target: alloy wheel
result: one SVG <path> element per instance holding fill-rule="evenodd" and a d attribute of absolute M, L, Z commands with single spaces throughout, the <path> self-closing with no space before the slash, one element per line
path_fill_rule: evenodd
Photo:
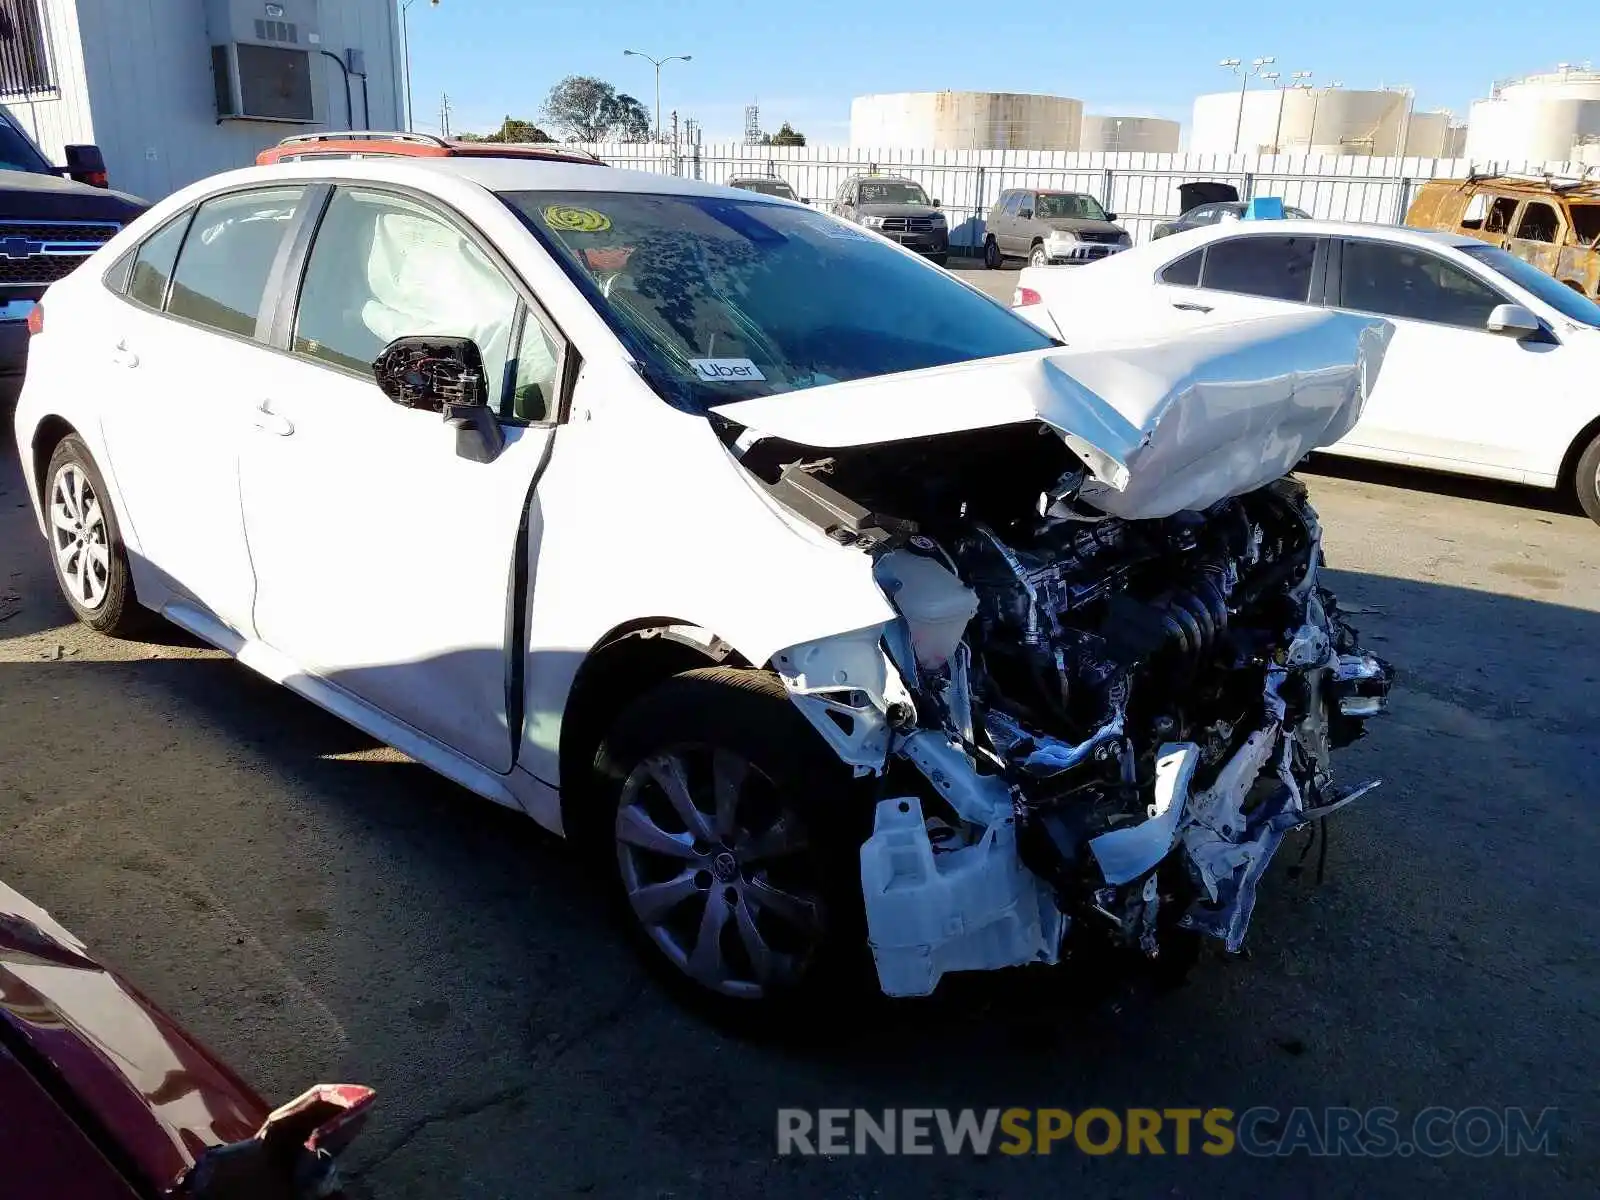
<path fill-rule="evenodd" d="M 68 461 L 59 468 L 52 483 L 49 508 L 51 543 L 62 578 L 72 597 L 86 610 L 97 610 L 105 601 L 110 582 L 111 552 L 105 510 L 83 465 Z"/>
<path fill-rule="evenodd" d="M 721 747 L 679 746 L 651 755 L 638 764 L 624 782 L 614 829 L 621 880 L 634 914 L 648 937 L 676 967 L 708 989 L 734 998 L 755 999 L 801 978 L 820 950 L 825 918 L 803 824 L 766 775 L 741 756 Z"/>

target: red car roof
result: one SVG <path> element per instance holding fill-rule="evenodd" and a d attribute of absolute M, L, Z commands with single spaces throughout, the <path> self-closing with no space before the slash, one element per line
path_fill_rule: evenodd
<path fill-rule="evenodd" d="M 260 152 L 255 160 L 258 165 L 323 158 L 378 157 L 486 157 L 583 163 L 600 166 L 607 165 L 596 156 L 586 151 L 557 144 L 513 144 L 466 141 L 412 133 L 343 132 L 302 135 L 289 138 Z"/>

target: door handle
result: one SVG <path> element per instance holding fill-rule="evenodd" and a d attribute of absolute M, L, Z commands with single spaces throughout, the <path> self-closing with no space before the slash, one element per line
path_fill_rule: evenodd
<path fill-rule="evenodd" d="M 251 412 L 252 423 L 257 430 L 277 436 L 291 436 L 295 430 L 294 424 L 287 418 L 280 414 L 273 412 L 270 406 L 270 401 L 264 400 Z"/>
<path fill-rule="evenodd" d="M 128 347 L 125 339 L 117 343 L 110 355 L 111 360 L 114 364 L 130 369 L 138 366 L 140 361 L 139 356 Z"/>
<path fill-rule="evenodd" d="M 1196 303 L 1188 302 L 1173 302 L 1172 307 L 1179 310 L 1206 313 L 1213 311 L 1212 307 Z"/>

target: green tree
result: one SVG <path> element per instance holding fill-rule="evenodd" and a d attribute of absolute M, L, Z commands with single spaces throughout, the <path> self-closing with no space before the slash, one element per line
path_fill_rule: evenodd
<path fill-rule="evenodd" d="M 614 139 L 640 141 L 648 138 L 650 130 L 648 113 L 637 99 L 617 91 L 613 85 L 593 77 L 567 76 L 552 88 L 545 102 L 544 118 L 570 140 L 598 142 Z"/>
<path fill-rule="evenodd" d="M 789 122 L 784 122 L 776 133 L 771 136 L 770 144 L 776 146 L 806 146 L 806 136 L 794 129 Z"/>
<path fill-rule="evenodd" d="M 513 143 L 517 144 L 553 142 L 555 139 L 533 122 L 508 116 L 504 120 L 500 128 L 486 135 L 462 134 L 460 140 L 471 142 L 492 143 Z"/>

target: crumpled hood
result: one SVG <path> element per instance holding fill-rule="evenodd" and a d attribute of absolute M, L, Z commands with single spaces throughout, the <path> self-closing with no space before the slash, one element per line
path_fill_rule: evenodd
<path fill-rule="evenodd" d="M 1112 515 L 1130 519 L 1161 517 L 1251 491 L 1287 473 L 1309 452 L 1339 440 L 1355 425 L 1379 372 L 1394 326 L 1381 319 L 1310 308 L 1303 312 L 1214 324 L 1200 330 L 1086 348 L 1045 350 L 767 396 L 718 406 L 712 411 L 747 430 L 740 443 L 773 437 L 821 450 L 899 441 L 1040 419 L 1056 430 L 1092 474 L 1081 498 Z"/>

